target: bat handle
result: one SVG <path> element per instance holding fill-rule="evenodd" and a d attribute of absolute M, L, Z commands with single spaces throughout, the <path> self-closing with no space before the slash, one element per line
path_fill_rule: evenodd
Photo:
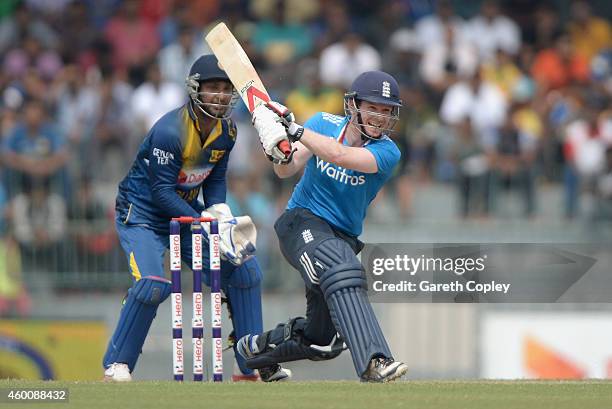
<path fill-rule="evenodd" d="M 280 142 L 279 143 L 277 146 L 285 155 L 287 158 L 291 153 L 291 147 L 288 141 L 285 140 Z"/>

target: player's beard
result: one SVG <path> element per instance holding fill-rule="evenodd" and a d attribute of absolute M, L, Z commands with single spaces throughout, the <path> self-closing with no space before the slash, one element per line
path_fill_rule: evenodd
<path fill-rule="evenodd" d="M 213 103 L 205 103 L 207 104 L 203 104 L 203 109 L 209 114 L 214 117 L 219 119 L 227 117 L 226 116 L 226 114 L 230 107 L 226 105 L 217 104 Z"/>
<path fill-rule="evenodd" d="M 231 94 L 225 94 L 211 98 L 210 94 L 207 98 L 201 95 L 195 100 L 193 100 L 194 105 L 206 116 L 215 119 L 225 119 L 229 118 L 238 99 L 238 93 L 234 92 Z M 210 101 L 202 100 L 203 97 L 207 99 L 210 98 Z"/>

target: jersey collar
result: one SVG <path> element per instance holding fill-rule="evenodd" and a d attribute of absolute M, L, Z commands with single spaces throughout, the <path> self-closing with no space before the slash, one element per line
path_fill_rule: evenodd
<path fill-rule="evenodd" d="M 222 121 L 218 119 L 216 126 L 214 127 L 209 135 L 203 135 L 203 138 L 206 138 L 203 145 L 203 149 L 209 146 L 221 135 L 222 131 Z M 187 111 L 199 136 L 202 132 L 199 123 L 198 117 L 193 109 L 191 102 L 187 102 Z M 207 118 L 212 119 L 213 118 Z"/>
<path fill-rule="evenodd" d="M 199 135 L 201 132 L 197 115 L 193 109 L 192 104 L 190 101 L 186 103 L 187 111 L 191 119 L 194 126 L 198 132 Z"/>
<path fill-rule="evenodd" d="M 210 134 L 207 137 L 202 148 L 205 149 L 209 146 L 217 139 L 221 136 L 222 132 L 222 124 L 221 120 L 218 120 L 216 125 L 212 130 Z"/>
<path fill-rule="evenodd" d="M 346 121 L 341 130 L 336 140 L 341 144 L 344 144 L 345 136 L 346 131 L 348 126 L 349 121 Z"/>
<path fill-rule="evenodd" d="M 201 130 L 199 126 L 198 119 L 195 113 L 192 108 L 190 103 L 187 103 L 186 110 L 190 120 L 192 124 L 187 124 L 188 133 L 193 135 L 190 136 L 196 140 L 197 140 L 202 149 L 206 149 L 222 135 L 223 129 L 222 120 L 218 120 L 216 124 L 211 131 L 209 135 L 201 135 Z M 183 117 L 187 120 L 187 115 Z"/>

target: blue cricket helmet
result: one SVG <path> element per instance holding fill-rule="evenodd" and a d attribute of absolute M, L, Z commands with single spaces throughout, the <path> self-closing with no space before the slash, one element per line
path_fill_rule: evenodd
<path fill-rule="evenodd" d="M 380 71 L 368 71 L 359 75 L 353 82 L 349 90 L 345 95 L 345 97 L 376 103 L 399 107 L 403 106 L 400 97 L 400 88 L 395 78 L 386 72 Z"/>
<path fill-rule="evenodd" d="M 189 77 L 195 77 L 199 81 L 216 80 L 220 79 L 230 81 L 230 80 L 225 71 L 221 68 L 215 54 L 207 54 L 200 57 L 193 63 L 189 72 Z"/>
<path fill-rule="evenodd" d="M 344 102 L 344 107 L 345 115 L 350 118 L 350 123 L 357 127 L 363 139 L 378 139 L 384 134 L 392 132 L 399 119 L 399 111 L 402 104 L 400 97 L 400 89 L 396 80 L 390 74 L 380 71 L 368 71 L 359 75 L 353 82 L 349 90 L 345 95 Z M 391 107 L 391 111 L 389 114 L 377 112 L 371 112 L 360 108 L 361 101 L 384 105 Z M 382 124 L 372 124 L 364 122 L 364 114 L 369 118 L 377 118 L 383 122 Z M 380 133 L 380 136 L 371 136 L 367 131 Z"/>
<path fill-rule="evenodd" d="M 229 98 L 229 103 L 222 103 L 221 101 L 213 102 L 212 101 L 204 102 L 203 99 L 207 93 L 209 97 L 215 93 L 208 93 L 201 90 L 201 82 L 216 80 L 221 80 L 231 82 L 227 74 L 221 67 L 214 53 L 200 56 L 193 64 L 186 79 L 185 84 L 187 91 L 194 106 L 196 108 L 204 114 L 215 119 L 222 118 L 229 118 L 234 107 L 239 98 L 237 92 L 234 90 L 231 95 L 224 95 Z M 211 109 L 216 109 L 220 107 L 224 109 L 223 114 L 216 114 L 212 113 Z"/>

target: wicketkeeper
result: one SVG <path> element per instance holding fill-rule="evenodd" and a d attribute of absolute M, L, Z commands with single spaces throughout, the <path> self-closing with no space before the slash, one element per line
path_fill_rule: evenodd
<path fill-rule="evenodd" d="M 215 55 L 204 55 L 194 63 L 186 80 L 189 99 L 184 105 L 164 115 L 151 129 L 142 143 L 129 173 L 120 184 L 116 204 L 116 226 L 122 246 L 127 256 L 133 283 L 125 298 L 117 326 L 109 343 L 103 362 L 106 380 L 129 382 L 158 307 L 171 294 L 171 282 L 166 278 L 163 263 L 164 255 L 169 245 L 169 222 L 172 217 L 187 216 L 213 216 L 219 220 L 222 256 L 221 271 L 221 285 L 227 299 L 236 339 L 246 334 L 262 332 L 261 289 L 262 272 L 255 257 L 255 227 L 248 216 L 234 217 L 226 203 L 226 171 L 230 152 L 236 140 L 236 128 L 229 116 L 238 97 L 225 72 L 220 68 Z M 258 369 L 263 381 L 275 381 L 289 378 L 290 372 L 276 365 Z M 183 225 L 181 233 L 182 260 L 190 267 L 192 246 L 189 225 Z M 246 366 L 243 358 L 235 353 L 240 372 L 234 380 L 256 380 L 258 374 Z M 203 250 L 204 282 L 210 286 L 209 256 L 207 244 Z M 197 200 L 201 191 L 204 203 Z"/>

